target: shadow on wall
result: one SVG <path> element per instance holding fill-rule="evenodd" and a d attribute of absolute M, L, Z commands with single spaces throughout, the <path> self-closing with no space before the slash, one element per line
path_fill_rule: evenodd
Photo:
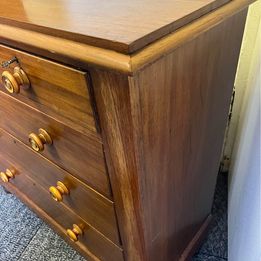
<path fill-rule="evenodd" d="M 261 239 L 260 192 L 260 123 L 260 98 L 261 76 L 261 4 L 260 0 L 250 7 L 244 38 L 249 40 L 243 42 L 237 75 L 236 84 L 236 93 L 239 93 L 239 97 L 236 97 L 235 116 L 238 118 L 235 130 L 235 137 L 233 149 L 229 181 L 228 222 L 229 252 L 228 259 L 231 261 L 244 261 L 246 260 L 257 261 L 261 260 Z"/>

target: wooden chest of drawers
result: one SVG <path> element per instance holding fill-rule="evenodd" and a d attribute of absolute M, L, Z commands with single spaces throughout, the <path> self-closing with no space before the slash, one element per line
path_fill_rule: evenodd
<path fill-rule="evenodd" d="M 211 219 L 211 208 L 226 122 L 248 6 L 252 0 L 239 0 L 165 1 L 121 1 L 67 0 L 57 1 L 3 0 L 0 5 L 0 72 L 2 79 L 0 86 L 0 166 L 2 185 L 15 194 L 44 219 L 74 247 L 90 260 L 119 261 L 160 261 L 189 260 L 203 238 Z"/>

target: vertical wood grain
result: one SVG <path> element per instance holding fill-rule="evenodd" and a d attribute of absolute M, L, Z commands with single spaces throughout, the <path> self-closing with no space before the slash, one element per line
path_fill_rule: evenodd
<path fill-rule="evenodd" d="M 108 165 L 119 223 L 125 252 L 126 260 L 137 261 L 171 261 L 180 259 L 184 250 L 199 230 L 210 213 L 213 197 L 230 100 L 237 64 L 247 10 L 244 10 L 216 26 L 211 28 L 146 68 L 133 77 L 127 77 L 99 70 L 92 70 L 91 74 L 101 123 L 102 133 L 105 144 L 105 154 Z"/>
<path fill-rule="evenodd" d="M 117 209 L 119 226 L 123 236 L 124 245 L 126 248 L 125 254 L 128 260 L 147 260 L 144 245 L 143 233 L 144 229 L 140 210 L 141 208 L 140 192 L 138 186 L 138 174 L 135 155 L 135 145 L 133 141 L 133 131 L 130 99 L 128 90 L 129 86 L 127 77 L 103 71 L 92 70 L 92 75 L 94 90 L 96 96 L 97 106 L 100 116 L 105 145 L 105 151 L 112 185 L 114 189 L 113 196 L 117 202 Z"/>

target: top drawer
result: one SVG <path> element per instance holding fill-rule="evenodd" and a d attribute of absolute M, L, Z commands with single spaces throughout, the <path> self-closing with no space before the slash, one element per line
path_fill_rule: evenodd
<path fill-rule="evenodd" d="M 86 73 L 37 57 L 23 52 L 0 45 L 0 63 L 8 61 L 14 57 L 18 59 L 20 66 L 26 74 L 30 82 L 30 86 L 28 89 L 21 87 L 19 93 L 11 94 L 16 98 L 39 110 L 44 112 L 51 116 L 55 117 L 78 130 L 84 132 L 90 130 L 96 132 L 96 127 L 94 115 L 92 108 L 86 75 Z M 14 68 L 18 66 L 18 62 L 13 62 L 9 67 L 5 68 L 0 67 L 0 75 L 4 72 L 10 76 L 14 75 Z M 2 81 L 1 80 L 0 89 L 8 93 Z"/>

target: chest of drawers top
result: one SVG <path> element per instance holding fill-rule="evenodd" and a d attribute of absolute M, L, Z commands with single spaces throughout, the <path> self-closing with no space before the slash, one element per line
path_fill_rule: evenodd
<path fill-rule="evenodd" d="M 132 53 L 182 26 L 230 1 L 231 0 L 203 0 L 199 1 L 189 0 L 168 0 L 163 2 L 155 0 L 151 1 L 128 0 L 126 1 L 117 0 L 109 1 L 103 0 L 98 2 L 94 0 L 79 0 L 75 1 L 71 0 L 56 1 L 48 0 L 44 1 L 38 0 L 3 0 L 0 7 L 0 21 L 3 23 L 13 24 L 21 28 L 23 28 L 76 41 L 125 53 Z"/>
<path fill-rule="evenodd" d="M 0 7 L 0 37 L 1 43 L 27 51 L 36 53 L 54 60 L 87 70 L 92 65 L 109 69 L 130 75 L 172 50 L 182 43 L 187 37 L 191 38 L 206 28 L 224 20 L 228 15 L 241 9 L 254 0 L 242 0 L 232 1 L 232 8 L 222 8 L 231 0 L 204 0 L 200 1 L 186 0 L 164 1 L 163 5 L 160 1 L 130 1 L 102 1 L 98 3 L 94 0 L 65 0 L 61 1 L 3 0 Z M 207 13 L 209 15 L 190 26 L 191 22 L 196 21 Z M 171 32 L 176 34 L 171 36 Z"/>

